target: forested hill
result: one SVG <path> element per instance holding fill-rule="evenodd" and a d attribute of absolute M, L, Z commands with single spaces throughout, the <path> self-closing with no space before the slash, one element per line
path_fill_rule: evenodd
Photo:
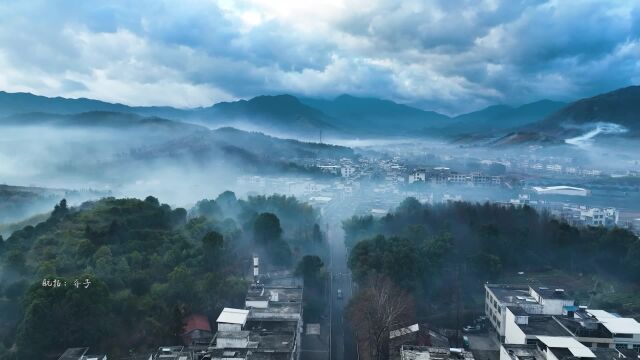
<path fill-rule="evenodd" d="M 46 221 L 15 232 L 0 245 L 0 359 L 54 359 L 67 347 L 88 346 L 116 358 L 127 355 L 130 348 L 140 352 L 166 343 L 179 343 L 183 318 L 192 313 L 202 313 L 214 320 L 223 306 L 242 306 L 248 283 L 243 277 L 251 271 L 246 268 L 252 253 L 261 253 L 261 264 L 289 268 L 305 254 L 326 254 L 326 246 L 317 223 L 317 213 L 313 208 L 291 197 L 279 196 L 261 196 L 239 201 L 232 192 L 225 192 L 214 200 L 202 200 L 192 209 L 172 208 L 153 197 L 144 200 L 107 198 L 72 208 L 61 200 Z M 60 281 L 60 287 L 43 287 L 43 279 Z M 73 283 L 76 279 L 81 283 L 77 288 Z"/>
<path fill-rule="evenodd" d="M 621 228 L 587 227 L 574 227 L 526 206 L 522 207 L 458 202 L 434 205 L 425 205 L 409 197 L 392 213 L 380 219 L 369 217 L 354 217 L 344 222 L 347 245 L 353 247 L 348 264 L 360 282 L 374 272 L 392 279 L 397 284 L 421 296 L 433 295 L 429 307 L 439 302 L 444 305 L 451 303 L 451 284 L 456 281 L 468 296 L 463 297 L 468 306 L 483 306 L 473 301 L 473 294 L 482 294 L 483 284 L 488 281 L 502 281 L 513 274 L 524 273 L 529 282 L 534 274 L 564 274 L 573 283 L 583 279 L 592 291 L 594 276 L 610 277 L 627 284 L 637 284 L 640 279 L 640 240 L 632 233 Z M 618 304 L 618 312 L 640 314 L 640 305 L 636 301 Z M 557 278 L 551 286 L 564 286 Z"/>

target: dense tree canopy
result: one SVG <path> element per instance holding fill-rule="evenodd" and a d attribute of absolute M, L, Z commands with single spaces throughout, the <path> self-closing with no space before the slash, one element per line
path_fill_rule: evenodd
<path fill-rule="evenodd" d="M 610 276 L 631 284 L 640 280 L 640 241 L 633 233 L 620 228 L 590 227 L 575 227 L 526 206 L 520 207 L 486 203 L 480 204 L 457 202 L 426 206 L 409 197 L 393 212 L 379 219 L 368 216 L 355 216 L 343 222 L 346 244 L 352 249 L 348 263 L 356 280 L 360 282 L 373 274 L 381 274 L 426 301 L 418 303 L 422 316 L 437 312 L 444 314 L 453 311 L 452 304 L 460 303 L 469 308 L 482 310 L 482 285 L 488 281 L 498 281 L 508 274 L 527 273 L 561 272 L 576 277 L 593 275 Z M 625 309 L 612 308 L 621 312 Z M 461 291 L 466 294 L 460 298 Z"/>
<path fill-rule="evenodd" d="M 201 200 L 189 212 L 180 208 L 173 209 L 152 196 L 144 200 L 107 198 L 72 208 L 64 201 L 60 202 L 44 222 L 15 231 L 0 248 L 0 359 L 41 359 L 58 355 L 67 347 L 88 346 L 97 351 L 104 351 L 115 357 L 128 353 L 129 349 L 142 350 L 162 344 L 178 343 L 184 317 L 192 313 L 203 313 L 213 320 L 224 306 L 242 306 L 251 272 L 250 257 L 258 249 L 253 246 L 254 238 L 270 242 L 265 246 L 275 265 L 289 266 L 300 256 L 291 249 L 324 249 L 327 244 L 315 244 L 312 237 L 318 216 L 311 208 L 293 198 L 277 196 L 238 200 L 232 192 L 224 192 L 215 200 Z M 54 288 L 41 286 L 43 279 L 60 279 L 68 284 L 81 277 L 91 279 L 92 285 L 86 289 L 69 286 Z M 280 226 L 280 217 L 289 216 Z M 307 233 L 308 238 L 296 236 Z"/>
<path fill-rule="evenodd" d="M 271 244 L 281 239 L 282 234 L 282 230 L 279 218 L 275 214 L 271 213 L 260 213 L 255 220 L 253 229 L 254 233 L 254 239 L 259 243 L 265 245 Z"/>
<path fill-rule="evenodd" d="M 304 278 L 304 310 L 303 312 L 306 322 L 317 322 L 322 314 L 326 306 L 324 299 L 325 297 L 327 274 L 324 270 L 324 264 L 320 257 L 313 255 L 305 255 L 298 263 L 296 267 L 295 273 Z"/>
<path fill-rule="evenodd" d="M 409 197 L 394 212 L 380 219 L 374 219 L 370 216 L 354 217 L 344 222 L 347 244 L 355 247 L 352 262 L 355 267 L 363 265 L 362 261 L 357 260 L 358 254 L 368 248 L 387 254 L 387 258 L 414 259 L 419 252 L 420 244 L 437 235 L 448 234 L 451 238 L 451 250 L 443 254 L 450 259 L 454 255 L 479 272 L 482 277 L 490 279 L 505 270 L 539 270 L 549 268 L 560 268 L 572 271 L 592 272 L 596 270 L 613 273 L 622 277 L 640 279 L 634 254 L 640 244 L 638 238 L 631 232 L 620 228 L 590 227 L 575 227 L 551 217 L 545 213 L 539 213 L 527 206 L 519 207 L 496 204 L 477 204 L 458 202 L 435 205 L 423 205 Z M 392 241 L 380 241 L 376 236 L 397 237 Z M 356 245 L 361 239 L 371 238 L 365 243 Z M 371 259 L 366 259 L 377 266 L 381 266 Z M 435 260 L 426 258 L 427 263 Z"/>

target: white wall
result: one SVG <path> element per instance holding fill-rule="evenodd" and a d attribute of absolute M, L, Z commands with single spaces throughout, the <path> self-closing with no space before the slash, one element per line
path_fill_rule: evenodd
<path fill-rule="evenodd" d="M 564 306 L 571 306 L 574 304 L 574 300 L 558 299 L 544 299 L 543 297 L 542 302 L 543 308 L 543 314 L 550 315 L 562 315 Z"/>
<path fill-rule="evenodd" d="M 266 300 L 246 300 L 245 303 L 246 308 L 268 308 L 268 301 Z"/>
<path fill-rule="evenodd" d="M 500 349 L 500 360 L 512 360 L 506 349 L 501 344 Z"/>
<path fill-rule="evenodd" d="M 242 330 L 242 326 L 239 324 L 219 323 L 218 322 L 217 328 L 218 326 L 218 331 L 240 331 Z"/>
<path fill-rule="evenodd" d="M 216 340 L 216 347 L 219 348 L 243 348 L 247 347 L 248 343 L 248 338 L 224 338 L 218 337 Z"/>
<path fill-rule="evenodd" d="M 515 321 L 515 316 L 507 307 L 506 312 L 505 321 L 505 338 L 504 343 L 511 344 L 526 344 L 526 336 L 522 330 L 518 326 Z"/>

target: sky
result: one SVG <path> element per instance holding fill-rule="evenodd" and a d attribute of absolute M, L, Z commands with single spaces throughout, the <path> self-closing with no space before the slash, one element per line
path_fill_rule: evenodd
<path fill-rule="evenodd" d="M 11 92 L 30 92 L 44 96 L 85 97 L 133 105 L 166 105 L 178 107 L 196 107 L 260 95 L 287 93 L 300 96 L 332 98 L 341 94 L 383 98 L 453 115 L 495 104 L 520 104 L 545 99 L 568 101 L 640 83 L 640 1 L 448 0 L 434 1 L 342 0 L 303 1 L 297 0 L 216 0 L 60 1 L 35 0 L 22 2 L 0 1 L 0 90 Z"/>

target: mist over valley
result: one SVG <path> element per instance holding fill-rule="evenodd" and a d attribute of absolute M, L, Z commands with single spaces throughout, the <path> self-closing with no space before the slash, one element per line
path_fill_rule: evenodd
<path fill-rule="evenodd" d="M 435 1 L 339 0 L 324 2 L 223 0 L 71 2 L 64 1 L 0 4 L 0 148 L 0 360 L 638 360 L 640 342 L 640 5 L 629 1 Z"/>

